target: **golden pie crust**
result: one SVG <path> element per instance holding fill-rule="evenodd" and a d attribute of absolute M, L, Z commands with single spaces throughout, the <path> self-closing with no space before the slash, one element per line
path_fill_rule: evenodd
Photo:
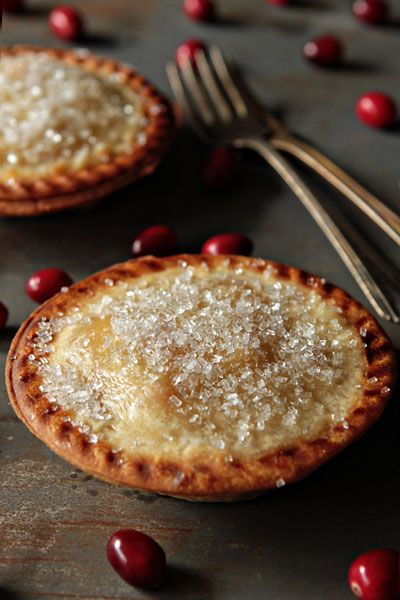
<path fill-rule="evenodd" d="M 144 102 L 144 115 L 149 123 L 142 129 L 146 142 L 139 144 L 135 143 L 129 153 L 117 155 L 109 161 L 68 173 L 58 174 L 38 178 L 16 179 L 11 183 L 0 183 L 0 216 L 34 216 L 73 208 L 92 203 L 131 183 L 135 180 L 153 172 L 158 165 L 170 143 L 175 129 L 175 118 L 169 102 L 159 94 L 157 90 L 138 73 L 129 66 L 114 61 L 107 58 L 98 57 L 86 51 L 51 49 L 27 46 L 2 47 L 2 57 L 18 56 L 25 53 L 40 53 L 99 75 L 120 75 L 123 84 L 135 92 Z"/>
<path fill-rule="evenodd" d="M 314 275 L 275 262 L 235 256 L 180 255 L 166 258 L 145 257 L 116 265 L 90 277 L 51 299 L 35 311 L 20 328 L 11 346 L 6 367 L 6 375 L 8 391 L 14 409 L 29 429 L 59 455 L 77 467 L 105 481 L 144 490 L 196 501 L 232 501 L 254 497 L 266 491 L 301 479 L 360 437 L 378 419 L 390 397 L 395 380 L 395 354 L 391 342 L 370 313 L 343 290 Z M 230 451 L 207 446 L 198 452 L 185 452 L 172 446 L 158 449 L 124 448 L 115 449 L 107 438 L 95 439 L 71 422 L 69 410 L 58 405 L 56 397 L 51 403 L 43 392 L 42 378 L 32 358 L 40 324 L 57 319 L 59 315 L 71 315 L 96 299 L 106 299 L 113 289 L 127 290 L 134 286 L 158 285 L 162 277 L 174 280 L 189 268 L 192 277 L 203 277 L 204 284 L 212 289 L 212 277 L 227 277 L 246 286 L 258 282 L 268 281 L 278 288 L 287 286 L 295 294 L 303 294 L 315 304 L 320 314 L 338 314 L 351 347 L 360 354 L 355 358 L 360 364 L 360 384 L 343 419 L 321 429 L 316 434 L 280 442 L 270 451 L 234 451 L 227 462 L 225 454 Z M 57 332 L 52 342 L 57 347 Z M 157 390 L 161 396 L 164 392 L 161 386 Z M 156 423 L 153 430 L 158 433 Z"/>

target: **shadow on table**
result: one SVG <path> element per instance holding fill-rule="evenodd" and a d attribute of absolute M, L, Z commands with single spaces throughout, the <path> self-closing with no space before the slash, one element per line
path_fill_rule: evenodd
<path fill-rule="evenodd" d="M 372 73 L 378 71 L 378 66 L 369 62 L 364 61 L 360 60 L 344 60 L 343 62 L 335 66 L 330 67 L 331 70 L 334 71 L 354 73 L 354 72 L 361 73 Z"/>
<path fill-rule="evenodd" d="M 113 36 L 107 33 L 86 33 L 80 41 L 85 47 L 90 48 L 98 46 L 104 47 L 108 48 L 116 45 L 119 41 L 117 36 Z"/>
<path fill-rule="evenodd" d="M 384 28 L 398 30 L 400 29 L 400 18 L 396 17 L 389 19 L 389 22 L 383 25 Z"/>
<path fill-rule="evenodd" d="M 17 332 L 18 328 L 16 327 L 6 327 L 2 332 L 2 334 L 0 338 L 0 352 L 5 351 L 7 352 L 14 337 Z M 1 596 L 0 599 L 1 600 Z"/>
<path fill-rule="evenodd" d="M 15 592 L 8 588 L 3 586 L 0 586 L 0 599 L 3 600 L 19 600 L 20 596 Z"/>
<path fill-rule="evenodd" d="M 47 17 L 49 13 L 48 7 L 40 6 L 33 6 L 29 5 L 24 7 L 24 8 L 17 12 L 19 18 L 30 18 L 35 17 L 40 18 Z"/>
<path fill-rule="evenodd" d="M 207 600 L 213 600 L 214 596 L 212 592 L 211 582 L 194 570 L 180 567 L 182 566 L 169 565 L 167 579 L 165 587 L 165 597 L 176 598 L 185 598 L 189 594 L 191 590 L 195 589 L 198 598 L 207 598 Z M 160 597 L 163 597 L 163 588 L 158 591 Z"/>

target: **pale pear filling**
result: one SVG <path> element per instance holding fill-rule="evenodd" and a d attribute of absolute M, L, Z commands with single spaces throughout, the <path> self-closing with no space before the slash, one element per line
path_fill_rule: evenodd
<path fill-rule="evenodd" d="M 2 57 L 0 63 L 0 182 L 12 185 L 16 179 L 30 179 L 74 172 L 87 167 L 109 162 L 114 156 L 131 152 L 133 147 L 146 142 L 144 130 L 147 124 L 143 101 L 130 87 L 124 84 L 124 75 L 91 72 L 83 68 L 52 57 L 44 53 L 26 52 L 19 55 Z"/>
<path fill-rule="evenodd" d="M 183 263 L 180 268 L 121 282 L 106 279 L 93 296 L 51 320 L 42 320 L 29 360 L 38 368 L 42 379 L 41 390 L 48 400 L 68 412 L 67 418 L 94 442 L 104 439 L 116 450 L 139 451 L 180 458 L 216 452 L 229 461 L 235 456 L 256 456 L 299 441 L 313 438 L 339 424 L 348 428 L 346 417 L 360 397 L 363 378 L 367 367 L 362 338 L 334 306 L 325 301 L 315 292 L 290 283 L 276 280 L 270 270 L 258 276 L 244 271 L 208 270 L 207 265 L 194 269 Z"/>

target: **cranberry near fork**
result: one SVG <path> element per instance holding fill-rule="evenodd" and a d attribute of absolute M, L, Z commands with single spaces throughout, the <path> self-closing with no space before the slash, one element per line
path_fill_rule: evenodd
<path fill-rule="evenodd" d="M 166 69 L 172 89 L 194 129 L 203 140 L 214 145 L 228 145 L 238 148 L 246 148 L 258 152 L 277 172 L 297 196 L 329 240 L 380 317 L 395 323 L 400 323 L 400 297 L 393 278 L 391 265 L 380 257 L 379 270 L 379 279 L 385 285 L 383 289 L 354 248 L 310 189 L 278 150 L 286 150 L 293 153 L 326 177 L 320 155 L 315 159 L 307 146 L 301 154 L 294 146 L 294 140 L 276 120 L 272 120 L 252 97 L 243 84 L 236 81 L 219 48 L 211 47 L 208 52 L 197 50 L 192 60 L 188 58 L 179 65 L 168 63 Z M 365 207 L 365 199 L 356 201 L 356 189 L 336 173 L 336 180 L 333 176 L 330 181 L 339 188 L 394 239 L 400 244 L 400 225 L 396 221 L 397 216 L 376 199 Z M 371 248 L 364 242 L 365 254 L 371 253 Z M 272 134 L 267 142 L 265 133 Z M 331 162 L 325 169 L 334 166 Z"/>

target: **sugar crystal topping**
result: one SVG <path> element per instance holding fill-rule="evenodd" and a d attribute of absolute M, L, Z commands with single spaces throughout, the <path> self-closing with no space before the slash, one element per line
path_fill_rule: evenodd
<path fill-rule="evenodd" d="M 268 277 L 191 268 L 183 265 L 176 270 L 152 275 L 127 282 L 104 280 L 102 289 L 75 310 L 49 320 L 42 320 L 32 348 L 33 361 L 42 378 L 41 389 L 49 401 L 68 411 L 71 421 L 94 442 L 105 438 L 113 448 L 152 450 L 174 455 L 212 449 L 224 456 L 258 454 L 303 438 L 315 437 L 324 428 L 346 423 L 345 417 L 358 399 L 366 364 L 364 350 L 357 331 L 314 291 Z"/>
<path fill-rule="evenodd" d="M 130 152 L 135 143 L 143 143 L 144 129 L 147 124 L 141 99 L 135 92 L 123 83 L 123 76 L 117 74 L 93 73 L 83 68 L 49 56 L 44 53 L 27 52 L 20 55 L 1 57 L 0 66 L 0 181 L 7 181 L 19 177 L 43 176 L 74 171 L 82 168 L 109 161 L 111 156 Z"/>

